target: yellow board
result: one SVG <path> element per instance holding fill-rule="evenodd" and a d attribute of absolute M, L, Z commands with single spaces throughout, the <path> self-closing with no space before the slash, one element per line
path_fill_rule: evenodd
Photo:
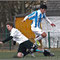
<path fill-rule="evenodd" d="M 36 36 L 34 34 L 31 30 L 31 25 L 32 21 L 30 20 L 26 20 L 26 22 L 22 22 L 22 20 L 25 18 L 23 17 L 18 17 L 17 19 L 16 17 L 15 23 L 15 27 L 23 33 L 26 37 L 30 38 L 34 38 Z"/>
<path fill-rule="evenodd" d="M 20 32 L 22 33 L 27 37 L 33 42 L 36 42 L 34 41 L 35 35 L 31 30 L 31 26 L 32 20 L 28 20 L 27 18 L 26 22 L 22 22 L 22 20 L 25 18 L 23 17 L 16 17 L 15 22 L 15 26 L 18 30 L 22 31 Z M 41 25 L 40 24 L 40 26 L 41 26 Z"/>

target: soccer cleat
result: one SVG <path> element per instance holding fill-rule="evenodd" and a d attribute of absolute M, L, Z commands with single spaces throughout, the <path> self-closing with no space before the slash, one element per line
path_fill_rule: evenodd
<path fill-rule="evenodd" d="M 54 53 L 50 53 L 50 56 L 55 56 Z"/>
<path fill-rule="evenodd" d="M 50 53 L 50 51 L 46 50 L 44 50 L 44 54 L 43 52 L 44 56 L 54 56 L 54 53 Z"/>

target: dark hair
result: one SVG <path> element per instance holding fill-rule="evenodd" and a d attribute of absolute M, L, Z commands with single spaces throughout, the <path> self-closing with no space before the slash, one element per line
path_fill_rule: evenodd
<path fill-rule="evenodd" d="M 47 6 L 42 4 L 40 7 L 40 8 L 45 9 L 47 9 Z"/>
<path fill-rule="evenodd" d="M 37 10 L 40 9 L 40 7 L 36 7 L 32 9 L 35 11 Z"/>
<path fill-rule="evenodd" d="M 10 25 L 10 26 L 14 27 L 13 22 L 8 22 L 10 21 L 6 22 L 6 25 Z"/>

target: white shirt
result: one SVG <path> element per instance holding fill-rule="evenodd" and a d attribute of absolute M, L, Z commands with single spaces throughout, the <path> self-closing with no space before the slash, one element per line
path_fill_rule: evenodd
<path fill-rule="evenodd" d="M 12 36 L 14 41 L 15 41 L 20 44 L 28 40 L 28 38 L 23 35 L 18 29 L 14 28 L 13 27 L 10 33 L 10 36 Z"/>

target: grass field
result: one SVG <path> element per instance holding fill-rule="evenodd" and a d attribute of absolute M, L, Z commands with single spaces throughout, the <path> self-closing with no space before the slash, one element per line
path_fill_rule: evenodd
<path fill-rule="evenodd" d="M 51 49 L 51 52 L 55 53 L 55 56 L 53 57 L 46 57 L 41 53 L 34 53 L 36 57 L 32 57 L 30 54 L 23 58 L 14 58 L 14 57 L 17 53 L 13 51 L 0 51 L 0 60 L 60 60 L 60 49 Z"/>

